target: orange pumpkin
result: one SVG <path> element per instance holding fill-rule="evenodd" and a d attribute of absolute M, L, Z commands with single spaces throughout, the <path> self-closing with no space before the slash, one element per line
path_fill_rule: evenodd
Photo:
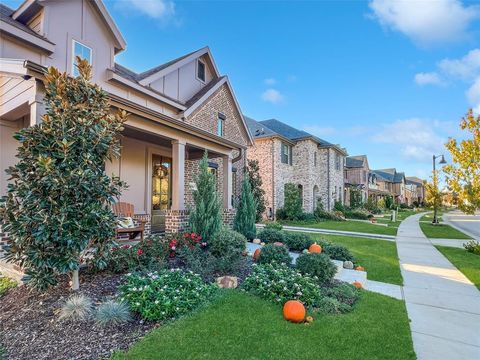
<path fill-rule="evenodd" d="M 295 300 L 290 300 L 285 303 L 283 309 L 283 315 L 285 320 L 297 323 L 303 322 L 305 318 L 306 312 L 304 305 L 299 301 Z"/>
<path fill-rule="evenodd" d="M 357 266 L 355 269 L 355 270 L 360 271 L 365 271 L 364 267 L 360 266 Z"/>
<path fill-rule="evenodd" d="M 254 251 L 253 258 L 253 259 L 255 262 L 258 261 L 259 255 L 260 257 L 261 250 L 262 249 L 258 248 Z"/>
<path fill-rule="evenodd" d="M 282 246 L 285 245 L 281 242 L 274 242 L 273 245 L 276 246 Z"/>
<path fill-rule="evenodd" d="M 357 281 L 355 281 L 354 283 L 353 281 L 353 285 L 358 289 L 361 289 L 363 287 L 362 283 L 361 283 Z"/>
<path fill-rule="evenodd" d="M 310 253 L 321 253 L 322 251 L 322 247 L 316 243 L 315 243 L 311 245 L 310 245 L 309 249 L 308 249 Z"/>

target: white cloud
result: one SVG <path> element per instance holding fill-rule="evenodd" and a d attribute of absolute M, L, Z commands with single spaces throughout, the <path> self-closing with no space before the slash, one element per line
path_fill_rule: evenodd
<path fill-rule="evenodd" d="M 264 80 L 264 83 L 269 86 L 275 85 L 277 82 L 275 78 L 268 78 Z"/>
<path fill-rule="evenodd" d="M 416 118 L 402 120 L 398 120 L 388 124 L 384 124 L 382 130 L 372 136 L 373 141 L 379 143 L 390 144 L 397 147 L 396 151 L 399 151 L 405 158 L 418 161 L 427 161 L 431 158 L 432 154 L 441 153 L 444 149 L 444 144 L 447 140 L 438 133 L 441 128 L 442 122 Z"/>
<path fill-rule="evenodd" d="M 440 86 L 444 84 L 444 83 L 440 77 L 436 72 L 424 72 L 422 73 L 417 73 L 414 78 L 414 80 L 417 84 L 421 86 L 428 85 L 435 85 Z"/>
<path fill-rule="evenodd" d="M 473 110 L 476 114 L 480 114 L 480 77 L 477 77 L 473 83 L 470 87 L 466 92 L 467 99 L 468 99 L 473 108 Z"/>
<path fill-rule="evenodd" d="M 271 88 L 266 90 L 266 91 L 262 93 L 261 97 L 264 101 L 269 102 L 273 104 L 277 104 L 282 102 L 284 101 L 284 97 L 278 90 Z"/>
<path fill-rule="evenodd" d="M 174 2 L 169 0 L 124 0 L 116 2 L 116 6 L 126 11 L 129 11 L 129 15 L 133 11 L 138 11 L 142 15 L 150 17 L 159 20 L 163 23 L 165 23 L 171 20 L 175 17 L 176 11 Z"/>
<path fill-rule="evenodd" d="M 480 70 L 480 49 L 473 49 L 467 54 L 463 57 L 459 59 L 445 59 L 441 60 L 438 64 L 438 68 L 442 71 L 448 75 L 456 78 L 460 78 L 466 80 L 471 79 L 475 77 L 479 74 Z"/>
<path fill-rule="evenodd" d="M 304 125 L 303 130 L 307 132 L 320 137 L 333 134 L 336 132 L 336 129 L 332 127 L 324 127 L 316 125 L 311 125 L 309 126 L 305 126 Z"/>
<path fill-rule="evenodd" d="M 369 7 L 373 12 L 372 16 L 376 19 L 385 27 L 403 33 L 417 43 L 421 45 L 426 45 L 457 41 L 462 40 L 468 37 L 468 28 L 471 22 L 479 17 L 480 9 L 478 6 L 465 6 L 458 0 L 413 1 L 385 0 L 370 0 Z"/>

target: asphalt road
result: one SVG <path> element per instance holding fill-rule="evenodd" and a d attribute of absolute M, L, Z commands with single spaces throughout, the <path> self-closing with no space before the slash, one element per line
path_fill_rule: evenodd
<path fill-rule="evenodd" d="M 469 235 L 480 241 L 480 213 L 477 212 L 475 215 L 467 215 L 457 210 L 457 211 L 450 212 L 443 215 L 443 221 L 455 227 Z"/>

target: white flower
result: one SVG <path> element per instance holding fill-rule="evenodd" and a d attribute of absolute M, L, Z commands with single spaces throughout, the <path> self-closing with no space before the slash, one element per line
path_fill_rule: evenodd
<path fill-rule="evenodd" d="M 140 303 L 136 302 L 135 306 L 136 304 L 136 306 L 140 306 Z"/>
<path fill-rule="evenodd" d="M 155 304 L 159 304 L 159 300 L 157 300 L 156 299 Z"/>

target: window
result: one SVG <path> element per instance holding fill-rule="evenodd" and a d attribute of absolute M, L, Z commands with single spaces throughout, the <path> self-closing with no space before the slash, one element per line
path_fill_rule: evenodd
<path fill-rule="evenodd" d="M 336 154 L 335 159 L 335 168 L 336 170 L 340 170 L 341 168 L 341 158 L 339 154 Z"/>
<path fill-rule="evenodd" d="M 91 65 L 92 63 L 92 49 L 86 46 L 75 40 L 73 40 L 72 59 L 72 75 L 76 77 L 80 75 L 79 74 L 78 68 L 76 62 L 76 57 L 78 56 L 82 58 L 82 59 L 86 59 Z"/>
<path fill-rule="evenodd" d="M 317 153 L 315 150 L 314 155 L 314 165 L 316 168 L 317 164 Z"/>
<path fill-rule="evenodd" d="M 197 77 L 200 81 L 205 82 L 206 76 L 205 77 L 206 72 L 206 68 L 205 63 L 198 59 L 197 62 Z"/>
<path fill-rule="evenodd" d="M 208 170 L 212 175 L 213 173 L 214 178 L 217 179 L 218 164 L 214 162 L 208 162 Z"/>
<path fill-rule="evenodd" d="M 290 145 L 283 143 L 282 142 L 281 151 L 281 161 L 282 163 L 292 165 L 292 148 Z"/>
<path fill-rule="evenodd" d="M 224 126 L 226 118 L 226 116 L 220 113 L 218 113 L 217 118 L 217 135 L 220 136 L 224 136 Z"/>

